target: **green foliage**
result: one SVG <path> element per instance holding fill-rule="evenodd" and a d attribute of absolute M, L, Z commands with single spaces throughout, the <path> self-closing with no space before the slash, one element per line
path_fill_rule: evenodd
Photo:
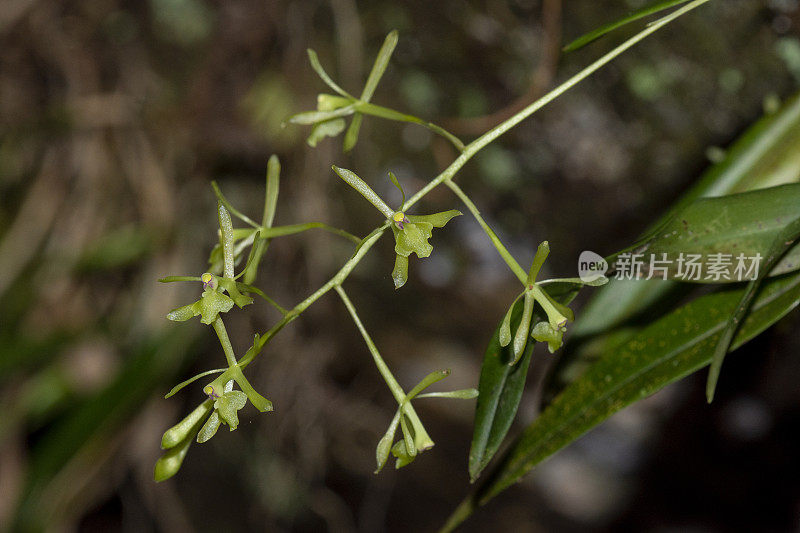
<path fill-rule="evenodd" d="M 714 345 L 745 290 L 741 287 L 732 287 L 723 291 L 703 296 L 657 320 L 621 346 L 609 350 L 581 376 L 568 386 L 517 439 L 490 477 L 462 505 L 453 517 L 470 513 L 516 481 L 537 464 L 624 407 L 650 395 L 667 385 L 709 364 Z M 764 284 L 747 318 L 735 337 L 732 348 L 738 347 L 763 331 L 800 303 L 800 275 L 792 274 L 770 280 Z"/>

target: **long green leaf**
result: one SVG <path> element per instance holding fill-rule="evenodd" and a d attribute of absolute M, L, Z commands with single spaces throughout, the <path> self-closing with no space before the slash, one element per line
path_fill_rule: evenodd
<path fill-rule="evenodd" d="M 663 271 L 656 272 L 655 277 L 663 275 L 671 279 L 709 283 L 727 283 L 749 279 L 738 279 L 734 274 L 738 257 L 751 258 L 768 256 L 777 237 L 783 234 L 785 228 L 800 218 L 800 184 L 788 184 L 779 186 L 720 197 L 699 199 L 668 220 L 651 238 L 634 246 L 636 253 L 643 255 L 642 276 L 649 268 L 649 258 L 666 261 Z M 680 271 L 681 259 L 691 255 L 698 256 L 699 261 L 705 269 L 696 277 Z M 800 262 L 795 261 L 793 253 L 787 260 L 768 267 L 770 275 L 786 273 L 800 268 Z M 715 262 L 724 269 L 721 276 L 708 271 L 708 267 Z"/>
<path fill-rule="evenodd" d="M 749 282 L 738 304 L 728 320 L 726 327 L 716 345 L 713 353 L 707 381 L 706 391 L 707 401 L 712 403 L 716 386 L 724 359 L 730 348 L 733 338 L 749 308 L 752 301 L 758 289 L 763 281 L 764 277 L 760 277 Z M 769 272 L 800 236 L 800 218 L 797 218 L 783 229 L 776 237 L 765 259 L 763 266 L 764 272 Z"/>
<path fill-rule="evenodd" d="M 709 168 L 687 192 L 643 234 L 648 234 L 698 198 L 718 196 L 800 181 L 800 92 L 786 102 L 779 111 L 762 118 L 746 131 L 730 148 L 725 159 Z M 632 281 L 611 279 L 609 284 L 593 293 L 591 298 L 572 330 L 573 340 L 606 331 L 639 314 L 670 293 L 680 289 L 676 283 L 657 281 Z M 562 368 L 571 357 L 568 353 L 558 363 Z"/>
<path fill-rule="evenodd" d="M 479 393 L 476 409 L 472 441 L 469 456 L 469 472 L 473 483 L 498 450 L 514 419 L 522 394 L 535 343 L 530 339 L 519 361 L 513 365 L 508 365 L 515 359 L 511 342 L 503 348 L 499 338 L 504 320 L 501 320 L 486 349 L 482 365 L 478 389 Z M 568 304 L 578 292 L 580 285 L 572 284 L 553 284 L 547 291 L 559 302 Z M 520 323 L 523 310 L 523 302 L 518 299 L 512 309 L 510 322 L 512 331 L 516 331 Z M 541 310 L 537 307 L 533 322 L 541 321 Z"/>
<path fill-rule="evenodd" d="M 747 130 L 729 149 L 724 160 L 710 167 L 686 193 L 658 220 L 643 234 L 651 234 L 658 227 L 699 198 L 718 196 L 800 181 L 800 92 L 787 101 L 780 110 L 762 118 Z M 684 295 L 693 288 L 692 284 L 658 280 L 617 280 L 612 278 L 606 286 L 592 292 L 592 297 L 583 309 L 571 331 L 570 342 L 550 372 L 543 397 L 545 402 L 552 398 L 596 357 L 598 343 L 615 342 L 629 333 L 613 329 L 655 313 Z M 781 260 L 788 264 L 800 262 L 800 248 L 795 247 Z M 612 331 L 608 340 L 596 339 L 597 334 Z"/>
<path fill-rule="evenodd" d="M 689 1 L 690 0 L 663 0 L 644 7 L 616 21 L 604 25 L 590 32 L 585 34 L 571 42 L 563 48 L 563 51 L 568 52 L 576 50 L 605 35 L 627 24 Z"/>
<path fill-rule="evenodd" d="M 653 323 L 617 349 L 611 350 L 564 390 L 520 436 L 490 477 L 459 506 L 444 529 L 449 531 L 471 514 L 478 505 L 482 505 L 519 479 L 541 461 L 575 440 L 619 410 L 658 391 L 667 385 L 709 364 L 714 346 L 745 290 L 742 286 L 732 286 L 721 291 L 700 297 Z M 735 336 L 732 350 L 756 336 L 788 313 L 800 303 L 800 274 L 796 273 L 765 281 L 748 316 Z"/>

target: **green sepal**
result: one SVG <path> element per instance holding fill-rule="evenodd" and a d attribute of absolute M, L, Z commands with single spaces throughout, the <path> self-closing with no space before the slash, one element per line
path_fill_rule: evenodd
<path fill-rule="evenodd" d="M 212 324 L 219 314 L 230 311 L 234 304 L 234 300 L 227 296 L 215 290 L 205 290 L 202 294 L 201 299 L 191 304 L 174 309 L 167 314 L 167 319 L 175 321 L 185 321 L 195 316 L 201 315 L 201 322 L 205 324 Z"/>
<path fill-rule="evenodd" d="M 397 178 L 393 172 L 389 171 L 388 174 L 390 180 L 394 186 L 398 189 L 401 194 L 401 204 L 400 211 L 403 211 L 405 207 L 406 199 L 404 191 Z"/>
<path fill-rule="evenodd" d="M 376 448 L 376 454 L 377 468 L 374 473 L 377 474 L 381 471 L 388 459 L 392 446 L 392 444 L 401 416 L 402 411 L 399 407 L 387 430 L 379 442 Z"/>
<path fill-rule="evenodd" d="M 311 111 L 299 113 L 288 118 L 288 122 L 295 124 L 306 125 L 311 125 L 330 120 L 351 115 L 355 112 L 355 107 L 353 104 L 327 111 Z"/>
<path fill-rule="evenodd" d="M 523 296 L 524 292 L 515 298 L 509 307 L 500 327 L 498 335 L 500 346 L 505 347 L 509 345 L 511 341 L 511 319 L 513 310 L 519 298 Z"/>
<path fill-rule="evenodd" d="M 447 211 L 426 215 L 406 215 L 409 220 L 413 223 L 424 222 L 429 223 L 434 227 L 442 228 L 453 218 L 463 214 L 457 210 L 449 210 Z"/>
<path fill-rule="evenodd" d="M 221 420 L 218 412 L 214 411 L 200 430 L 197 435 L 196 441 L 199 443 L 204 443 L 211 439 L 216 433 L 221 423 Z"/>
<path fill-rule="evenodd" d="M 243 374 L 239 366 L 233 366 L 227 371 L 236 382 L 253 405 L 257 409 L 261 412 L 273 411 L 273 406 L 272 402 L 266 399 L 255 390 Z"/>
<path fill-rule="evenodd" d="M 408 456 L 413 459 L 417 454 L 417 449 L 414 442 L 414 436 L 409 428 L 407 419 L 405 415 L 401 415 L 400 420 L 401 431 L 403 436 L 405 450 Z"/>
<path fill-rule="evenodd" d="M 348 152 L 353 149 L 357 142 L 362 122 L 363 122 L 363 115 L 359 113 L 355 113 L 345 135 L 343 143 L 343 151 Z"/>
<path fill-rule="evenodd" d="M 175 475 L 179 470 L 191 444 L 194 440 L 194 436 L 199 430 L 204 418 L 204 415 L 192 419 L 192 424 L 186 426 L 184 430 L 184 438 L 169 448 L 157 461 L 154 468 L 154 479 L 157 483 L 163 481 Z M 183 421 L 185 421 L 198 412 L 202 412 L 211 406 L 211 401 L 207 400 Z"/>
<path fill-rule="evenodd" d="M 397 254 L 396 256 L 394 268 L 392 274 L 393 281 L 396 289 L 398 289 L 406 283 L 408 279 L 408 266 L 409 262 L 408 257 Z"/>
<path fill-rule="evenodd" d="M 535 300 L 530 292 L 526 291 L 524 297 L 524 304 L 522 317 L 519 325 L 514 337 L 513 344 L 513 348 L 514 360 L 508 364 L 511 366 L 515 365 L 520 359 L 524 352 L 531 326 L 532 314 Z"/>
<path fill-rule="evenodd" d="M 196 427 L 201 421 L 205 419 L 213 409 L 213 402 L 210 400 L 206 400 L 197 407 L 193 411 L 177 424 L 166 431 L 162 436 L 161 445 L 161 449 L 169 449 L 175 447 L 188 437 L 192 437 L 192 429 Z"/>

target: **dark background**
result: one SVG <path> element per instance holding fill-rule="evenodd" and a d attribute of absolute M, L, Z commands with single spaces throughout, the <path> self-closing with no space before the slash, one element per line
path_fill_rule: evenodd
<path fill-rule="evenodd" d="M 170 324 L 164 314 L 197 298 L 198 286 L 155 283 L 166 274 L 201 274 L 216 232 L 212 178 L 239 209 L 259 218 L 267 157 L 276 152 L 284 163 L 276 224 L 323 221 L 363 236 L 380 222 L 374 210 L 329 171 L 331 162 L 355 170 L 387 198 L 398 201 L 385 171 L 394 170 L 410 195 L 455 157 L 450 145 L 419 127 L 366 118 L 353 155 L 341 154 L 341 137 L 309 149 L 303 141 L 309 129 L 281 124 L 290 114 L 313 108 L 323 86 L 306 62 L 305 48 L 315 48 L 329 73 L 349 91 L 358 93 L 386 32 L 398 28 L 401 40 L 373 102 L 429 118 L 470 140 L 608 50 L 633 28 L 563 57 L 560 45 L 643 3 L 623 0 L 412 1 L 4 0 L 0 5 L 0 530 L 17 525 L 50 531 L 95 530 L 433 531 L 469 489 L 466 467 L 474 402 L 438 400 L 416 402 L 436 446 L 405 469 L 374 474 L 374 449 L 396 407 L 339 300 L 327 295 L 276 337 L 249 372 L 252 383 L 275 403 L 275 412 L 262 415 L 247 407 L 239 430 L 192 447 L 179 475 L 157 486 L 151 479 L 161 434 L 203 399 L 199 384 L 165 401 L 170 386 L 200 371 L 221 366 L 222 353 L 212 332 L 198 323 Z M 548 239 L 552 250 L 545 276 L 574 276 L 578 254 L 587 248 L 605 255 L 626 245 L 692 183 L 713 158 L 771 105 L 792 94 L 800 82 L 800 11 L 795 0 L 716 0 L 659 32 L 482 152 L 457 177 L 520 262 L 528 265 L 538 242 Z M 468 522 L 466 531 L 796 531 L 800 526 L 798 320 L 793 314 L 727 359 L 716 402 L 705 405 L 703 371 L 622 412 L 546 462 Z M 433 369 L 452 368 L 446 389 L 476 386 L 483 348 L 515 293 L 516 282 L 473 220 L 463 216 L 435 234 L 433 257 L 412 263 L 409 283 L 396 293 L 391 284 L 392 244 L 384 237 L 345 285 L 393 372 L 407 388 Z M 257 284 L 285 306 L 294 305 L 327 280 L 350 255 L 349 245 L 328 234 L 312 232 L 272 241 Z M 278 318 L 274 310 L 260 302 L 225 319 L 238 354 Z M 443 187 L 426 196 L 421 213 L 460 207 Z M 518 416 L 523 423 L 535 418 L 536 385 L 530 383 Z M 533 364 L 536 376 L 552 357 L 540 346 Z"/>

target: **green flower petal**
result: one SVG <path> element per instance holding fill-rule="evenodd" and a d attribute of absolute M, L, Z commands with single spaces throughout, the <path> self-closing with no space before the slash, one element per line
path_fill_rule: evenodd
<path fill-rule="evenodd" d="M 174 321 L 185 321 L 201 313 L 200 301 L 174 309 L 167 314 L 167 319 Z"/>
<path fill-rule="evenodd" d="M 417 223 L 422 222 L 431 224 L 434 227 L 443 227 L 454 217 L 462 215 L 461 211 L 455 210 L 448 210 L 450 211 L 441 212 L 428 215 L 406 215 L 409 220 L 413 223 Z"/>
<path fill-rule="evenodd" d="M 197 443 L 203 443 L 211 439 L 216 433 L 220 425 L 220 417 L 216 411 L 214 411 L 197 434 Z"/>
<path fill-rule="evenodd" d="M 398 289 L 406 283 L 408 278 L 408 258 L 398 254 L 396 256 L 395 265 L 392 274 L 393 281 L 396 289 Z"/>

